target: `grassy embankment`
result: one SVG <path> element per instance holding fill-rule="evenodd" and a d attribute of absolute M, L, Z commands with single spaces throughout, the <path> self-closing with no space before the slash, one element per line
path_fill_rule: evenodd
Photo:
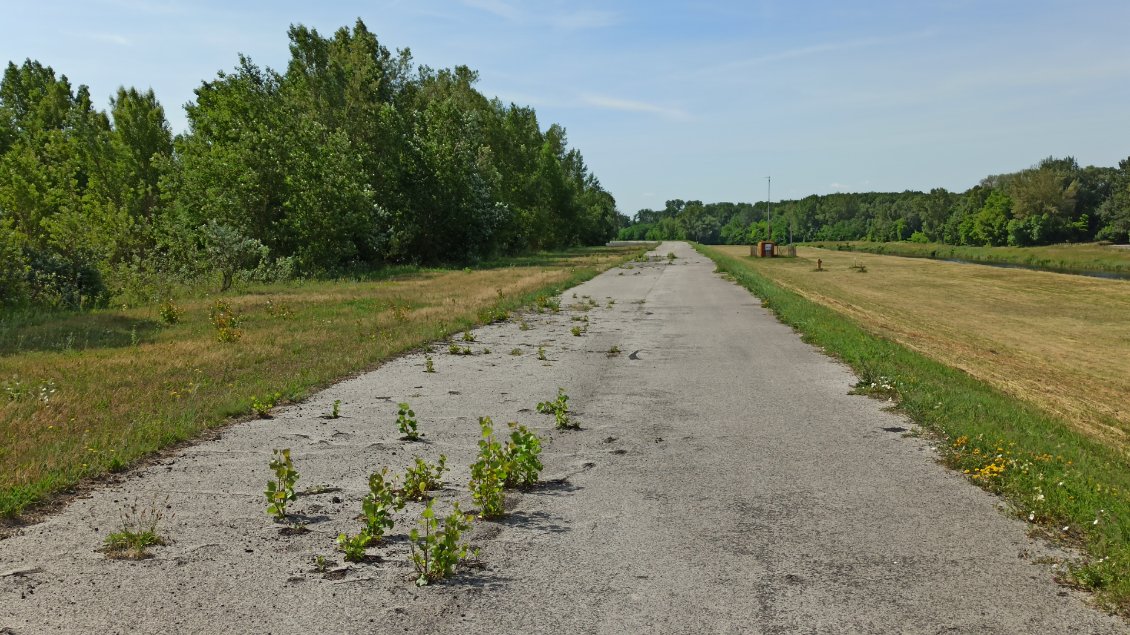
<path fill-rule="evenodd" d="M 372 367 L 398 354 L 474 325 L 504 318 L 509 311 L 583 281 L 644 251 L 640 247 L 587 249 L 511 260 L 503 265 L 471 270 L 426 270 L 357 282 L 310 281 L 250 287 L 217 297 L 182 300 L 183 318 L 172 326 L 163 323 L 156 306 L 65 315 L 0 314 L 0 518 L 15 518 L 28 507 L 85 480 L 123 469 L 147 455 L 249 413 L 253 397 L 263 402 L 300 400 L 336 380 Z M 217 299 L 225 300 L 239 315 L 238 341 L 222 342 L 210 320 L 210 310 Z M 436 368 L 442 373 L 442 359 L 437 355 Z"/>
<path fill-rule="evenodd" d="M 897 398 L 899 409 L 943 439 L 938 445 L 944 462 L 1010 501 L 1016 514 L 1033 524 L 1034 529 L 1086 548 L 1086 559 L 1068 566 L 1065 580 L 1095 591 L 1101 603 L 1124 615 L 1130 615 L 1130 468 L 1126 440 L 1130 419 L 1124 403 L 1130 378 L 1130 340 L 1125 333 L 1125 310 L 1130 304 L 1130 283 L 802 248 L 797 259 L 749 259 L 747 247 L 699 248 L 807 340 L 850 364 L 861 377 L 860 390 Z M 817 257 L 824 259 L 824 272 L 815 271 Z"/>
<path fill-rule="evenodd" d="M 1130 275 L 1130 249 L 1111 245 L 1093 243 L 1083 244 L 1067 244 L 1033 247 L 993 247 L 959 246 L 936 243 L 845 241 L 810 242 L 810 246 L 832 250 L 853 251 L 911 257 L 958 260 L 990 264 L 1012 265 L 1068 273 L 1089 273 L 1104 272 Z"/>

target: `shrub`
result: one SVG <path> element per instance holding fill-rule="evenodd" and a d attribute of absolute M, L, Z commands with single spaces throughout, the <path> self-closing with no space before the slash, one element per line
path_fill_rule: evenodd
<path fill-rule="evenodd" d="M 216 299 L 209 310 L 209 318 L 210 322 L 217 332 L 217 339 L 222 342 L 236 342 L 242 337 L 242 331 L 238 328 L 240 323 L 240 316 L 230 306 L 228 302 L 222 299 Z"/>
<path fill-rule="evenodd" d="M 173 325 L 179 323 L 183 314 L 183 310 L 170 299 L 167 299 L 160 304 L 158 311 L 163 323 L 169 325 Z"/>
<path fill-rule="evenodd" d="M 478 443 L 480 450 L 477 460 L 471 465 L 471 478 L 469 485 L 473 500 L 480 506 L 480 518 L 490 518 L 501 516 L 504 512 L 504 496 L 503 492 L 507 480 L 509 460 L 501 444 L 494 440 L 491 417 L 479 417 L 482 437 Z"/>
<path fill-rule="evenodd" d="M 541 443 L 539 438 L 525 427 L 514 422 L 510 422 L 508 426 L 511 430 L 510 438 L 505 449 L 507 461 L 507 472 L 505 483 L 506 487 L 528 487 L 537 482 L 543 466 L 539 458 L 541 450 Z"/>
<path fill-rule="evenodd" d="M 540 402 L 535 406 L 539 413 L 549 414 L 553 414 L 555 418 L 555 427 L 558 429 L 576 429 L 580 426 L 570 421 L 568 414 L 568 398 L 563 388 L 559 388 L 556 399 L 552 401 Z"/>
<path fill-rule="evenodd" d="M 417 575 L 416 585 L 425 586 L 433 582 L 451 577 L 454 573 L 459 562 L 467 558 L 471 553 L 468 543 L 460 541 L 462 534 L 470 529 L 471 525 L 470 517 L 462 512 L 456 502 L 453 512 L 444 519 L 442 530 L 434 515 L 433 501 L 428 500 L 420 522 L 424 530 L 422 535 L 418 528 L 413 528 L 410 533 L 411 558 Z"/>
<path fill-rule="evenodd" d="M 388 473 L 387 467 L 380 471 L 372 473 L 369 478 L 369 493 L 362 499 L 362 514 L 365 524 L 363 534 L 368 536 L 369 542 L 378 542 L 394 525 L 392 514 L 404 507 L 404 501 L 396 492 L 391 481 L 387 479 Z"/>
<path fill-rule="evenodd" d="M 446 459 L 445 455 L 440 455 L 438 462 L 433 465 L 417 457 L 414 458 L 415 466 L 407 468 L 404 479 L 404 484 L 401 490 L 401 495 L 404 499 L 421 501 L 429 498 L 427 492 L 441 488 L 443 484 L 442 475 L 447 469 L 445 465 Z"/>

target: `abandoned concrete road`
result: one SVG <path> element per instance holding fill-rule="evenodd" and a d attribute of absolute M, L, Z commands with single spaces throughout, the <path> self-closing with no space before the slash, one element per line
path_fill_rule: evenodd
<path fill-rule="evenodd" d="M 421 633 L 1127 633 L 1127 624 L 1088 606 L 1086 596 L 1054 583 L 1050 548 L 1026 537 L 1026 525 L 999 510 L 1001 502 L 938 465 L 929 441 L 902 433 L 912 425 L 871 398 L 849 395 L 855 377 L 779 323 L 747 292 L 713 273 L 713 264 L 684 243 L 665 243 L 654 253 L 677 256 L 612 270 L 562 296 L 562 312 L 529 315 L 477 330 L 472 357 L 433 353 L 437 373 L 425 374 L 423 354 L 405 356 L 264 419 L 233 425 L 218 439 L 197 444 L 72 503 L 65 511 L 0 542 L 0 633 L 392 632 Z M 452 470 L 435 506 L 443 514 L 457 501 L 471 509 L 466 483 L 483 415 L 529 425 L 544 437 L 545 486 L 512 496 L 504 520 L 476 523 L 471 540 L 481 548 L 480 563 L 445 584 L 419 589 L 412 584 L 406 535 L 422 508 L 414 503 L 397 516 L 397 525 L 366 563 L 346 565 L 333 547 L 338 531 L 354 532 L 368 473 L 385 465 L 401 472 L 416 455 L 431 461 L 444 453 Z M 107 560 L 97 550 L 125 503 L 157 497 L 175 516 L 160 528 L 172 542 L 144 561 Z M 271 448 L 291 447 L 301 488 L 325 484 L 332 489 L 300 497 L 292 506 L 310 532 L 284 536 L 263 510 Z M 581 431 L 554 432 L 552 418 L 534 411 L 534 403 L 552 398 L 559 386 L 565 388 Z M 418 415 L 424 443 L 401 441 L 394 425 L 397 401 L 409 401 Z M 331 560 L 329 577 L 312 565 L 319 553 Z M 585 316 L 588 331 L 576 338 L 571 329 Z M 340 398 L 342 418 L 323 417 Z"/>

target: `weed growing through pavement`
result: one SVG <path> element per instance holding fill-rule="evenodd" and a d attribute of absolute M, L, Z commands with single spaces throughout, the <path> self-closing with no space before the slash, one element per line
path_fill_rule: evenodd
<path fill-rule="evenodd" d="M 337 538 L 337 547 L 342 551 L 344 559 L 351 562 L 360 562 L 364 560 L 366 555 L 365 550 L 372 542 L 372 538 L 365 529 L 352 536 L 344 532 L 340 533 Z"/>
<path fill-rule="evenodd" d="M 442 530 L 439 526 L 433 507 L 433 501 L 429 500 L 421 517 L 422 532 L 417 528 L 413 528 L 410 533 L 411 558 L 417 575 L 416 586 L 422 586 L 451 577 L 455 572 L 457 565 L 472 554 L 469 545 L 461 540 L 462 534 L 471 528 L 471 518 L 462 512 L 456 502 L 453 512 L 444 518 Z"/>
<path fill-rule="evenodd" d="M 388 477 L 388 469 L 383 467 L 381 471 L 372 473 L 369 478 L 369 493 L 362 499 L 362 518 L 365 526 L 354 536 L 343 532 L 339 534 L 336 541 L 338 548 L 344 555 L 345 561 L 358 562 L 365 560 L 365 549 L 371 545 L 380 541 L 388 530 L 394 526 L 393 513 L 403 508 L 405 503 Z"/>
<path fill-rule="evenodd" d="M 607 357 L 614 357 L 620 355 L 622 351 L 617 345 L 613 345 L 607 352 Z"/>
<path fill-rule="evenodd" d="M 579 337 L 584 333 L 584 329 L 579 326 L 573 326 L 571 329 L 572 336 Z"/>
<path fill-rule="evenodd" d="M 430 355 L 425 355 L 425 373 L 435 373 L 434 362 Z"/>
<path fill-rule="evenodd" d="M 330 564 L 324 555 L 316 554 L 313 558 L 314 571 L 318 573 L 325 573 L 328 569 Z"/>
<path fill-rule="evenodd" d="M 121 510 L 119 529 L 111 533 L 105 538 L 102 550 L 106 557 L 120 559 L 144 559 L 152 556 L 147 549 L 152 546 L 165 545 L 166 541 L 158 532 L 158 525 L 165 519 L 168 506 L 168 496 L 161 502 L 155 497 L 147 507 L 143 507 L 136 501 Z"/>
<path fill-rule="evenodd" d="M 473 499 L 480 509 L 480 517 L 485 518 L 500 517 L 504 512 L 504 490 L 508 474 L 508 459 L 502 444 L 493 438 L 493 425 L 490 417 L 480 417 L 481 435 L 478 458 L 471 466 L 471 476 L 469 487 Z"/>
<path fill-rule="evenodd" d="M 674 261 L 677 257 L 677 255 L 673 252 L 668 252 L 667 257 L 668 261 Z"/>
<path fill-rule="evenodd" d="M 476 337 L 469 331 L 464 331 L 461 338 L 465 342 L 476 342 Z"/>
<path fill-rule="evenodd" d="M 529 487 L 537 482 L 543 466 L 539 458 L 541 451 L 541 442 L 537 435 L 530 431 L 526 427 L 515 422 L 511 422 L 507 424 L 511 431 L 510 438 L 505 447 L 507 462 L 507 474 L 505 480 L 505 487 Z"/>
<path fill-rule="evenodd" d="M 418 423 L 415 417 L 415 413 L 407 402 L 402 402 L 398 404 L 397 420 L 396 421 L 398 430 L 403 434 L 406 439 L 413 441 L 418 439 L 417 427 Z"/>
<path fill-rule="evenodd" d="M 335 419 L 340 417 L 340 411 L 341 399 L 336 399 L 338 400 L 334 400 L 330 416 Z"/>
<path fill-rule="evenodd" d="M 544 346 L 539 346 L 537 350 L 537 359 L 543 361 L 547 361 L 547 359 Z"/>
<path fill-rule="evenodd" d="M 529 325 L 525 320 L 522 320 L 519 326 L 520 330 L 525 331 L 530 330 L 531 327 Z"/>
<path fill-rule="evenodd" d="M 268 481 L 265 493 L 267 501 L 267 513 L 272 514 L 278 522 L 286 519 L 288 503 L 296 498 L 294 486 L 299 477 L 299 473 L 294 468 L 289 448 L 273 450 L 273 458 L 269 465 L 270 469 L 275 472 L 275 478 Z"/>
<path fill-rule="evenodd" d="M 365 524 L 363 533 L 367 534 L 372 543 L 378 542 L 394 525 L 392 514 L 404 507 L 404 499 L 398 493 L 392 481 L 388 477 L 388 469 L 383 467 L 381 471 L 372 473 L 369 478 L 369 491 L 362 501 L 362 514 Z"/>
<path fill-rule="evenodd" d="M 570 421 L 568 414 L 568 397 L 563 388 L 559 388 L 556 399 L 552 401 L 539 402 L 536 406 L 537 412 L 547 414 L 553 414 L 555 418 L 555 427 L 558 429 L 578 429 L 579 425 Z"/>
<path fill-rule="evenodd" d="M 430 464 L 418 457 L 414 457 L 414 466 L 406 469 L 403 486 L 400 491 L 402 498 L 406 500 L 422 501 L 430 498 L 428 492 L 440 489 L 443 484 L 442 474 L 449 469 L 445 467 L 446 456 L 441 454 L 436 464 Z"/>
<path fill-rule="evenodd" d="M 514 356 L 518 356 L 522 355 L 523 351 L 522 352 L 521 348 L 516 347 L 512 349 L 511 348 L 510 355 Z"/>

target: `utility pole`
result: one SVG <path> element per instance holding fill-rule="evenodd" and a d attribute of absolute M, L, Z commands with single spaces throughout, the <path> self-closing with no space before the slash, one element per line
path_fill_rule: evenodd
<path fill-rule="evenodd" d="M 771 222 L 770 199 L 771 201 L 771 176 L 767 176 L 767 198 L 766 204 L 767 208 L 767 240 L 772 241 Z"/>

